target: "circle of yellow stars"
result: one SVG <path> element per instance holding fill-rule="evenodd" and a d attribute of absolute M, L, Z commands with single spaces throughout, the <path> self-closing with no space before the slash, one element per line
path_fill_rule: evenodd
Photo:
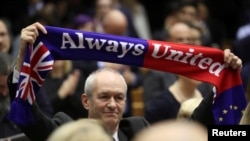
<path fill-rule="evenodd" d="M 236 111 L 238 110 L 238 106 L 236 105 L 231 105 L 230 104 L 229 109 L 228 111 L 227 109 L 222 110 L 222 116 L 221 116 L 218 118 L 219 122 L 223 122 L 224 120 L 224 116 L 228 114 L 229 110 L 233 110 Z M 241 112 L 243 116 L 244 110 L 241 111 Z"/>

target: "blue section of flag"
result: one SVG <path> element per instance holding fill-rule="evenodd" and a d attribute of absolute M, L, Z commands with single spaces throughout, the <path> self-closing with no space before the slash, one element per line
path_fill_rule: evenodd
<path fill-rule="evenodd" d="M 243 86 L 242 85 L 238 85 L 227 90 L 222 93 L 217 95 L 218 96 L 214 99 L 213 108 L 213 112 L 216 124 L 221 125 L 237 125 L 239 122 L 245 108 L 247 104 L 246 98 Z"/>

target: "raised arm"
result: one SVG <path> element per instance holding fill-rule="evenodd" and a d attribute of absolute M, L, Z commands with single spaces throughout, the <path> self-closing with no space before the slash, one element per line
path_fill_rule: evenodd
<path fill-rule="evenodd" d="M 28 111 L 29 109 L 32 114 L 32 122 L 30 122 L 26 125 L 21 125 L 17 124 L 22 130 L 30 140 L 42 141 L 46 140 L 46 139 L 51 132 L 61 124 L 68 121 L 72 120 L 72 119 L 63 113 L 59 113 L 55 115 L 52 119 L 43 114 L 36 102 L 30 106 L 32 107 L 27 109 Z M 21 30 L 20 43 L 19 53 L 16 62 L 16 66 L 13 75 L 14 76 L 10 75 L 8 79 L 8 83 L 11 94 L 13 97 L 16 93 L 17 89 L 17 84 L 19 77 L 19 72 L 21 71 L 21 67 L 24 60 L 26 47 L 30 44 L 31 46 L 35 41 L 38 36 L 39 36 L 39 31 L 41 31 L 40 33 L 47 34 L 45 27 L 41 24 L 37 22 L 26 27 Z"/>

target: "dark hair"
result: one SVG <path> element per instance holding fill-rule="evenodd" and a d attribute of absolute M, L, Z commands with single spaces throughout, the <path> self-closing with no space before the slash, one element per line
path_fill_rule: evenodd
<path fill-rule="evenodd" d="M 180 3 L 179 1 L 172 1 L 168 2 L 165 2 L 164 5 L 164 16 L 166 17 L 175 13 L 176 13 L 179 7 Z"/>
<path fill-rule="evenodd" d="M 191 6 L 195 8 L 196 9 L 197 9 L 198 3 L 197 1 L 193 0 L 181 0 L 178 8 L 179 10 L 184 7 L 189 6 Z"/>
<path fill-rule="evenodd" d="M 9 34 L 11 35 L 11 31 L 12 33 L 11 28 L 11 23 L 8 18 L 2 17 L 0 17 L 0 19 L 5 25 Z"/>

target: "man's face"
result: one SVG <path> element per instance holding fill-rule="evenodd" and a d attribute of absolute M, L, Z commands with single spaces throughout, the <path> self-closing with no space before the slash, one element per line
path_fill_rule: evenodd
<path fill-rule="evenodd" d="M 95 118 L 100 119 L 108 126 L 112 128 L 117 127 L 122 117 L 125 108 L 126 98 L 126 88 L 124 83 L 118 74 L 115 74 L 111 72 L 106 71 L 98 74 L 97 79 L 94 83 L 94 88 L 92 95 L 87 101 L 88 108 L 89 112 L 89 118 Z"/>
<path fill-rule="evenodd" d="M 10 38 L 9 34 L 7 30 L 7 28 L 4 23 L 0 20 L 0 52 L 1 52 L 7 53 L 9 51 L 10 47 Z"/>
<path fill-rule="evenodd" d="M 0 75 L 0 97 L 4 97 L 8 95 L 9 91 L 7 84 L 7 75 Z"/>

